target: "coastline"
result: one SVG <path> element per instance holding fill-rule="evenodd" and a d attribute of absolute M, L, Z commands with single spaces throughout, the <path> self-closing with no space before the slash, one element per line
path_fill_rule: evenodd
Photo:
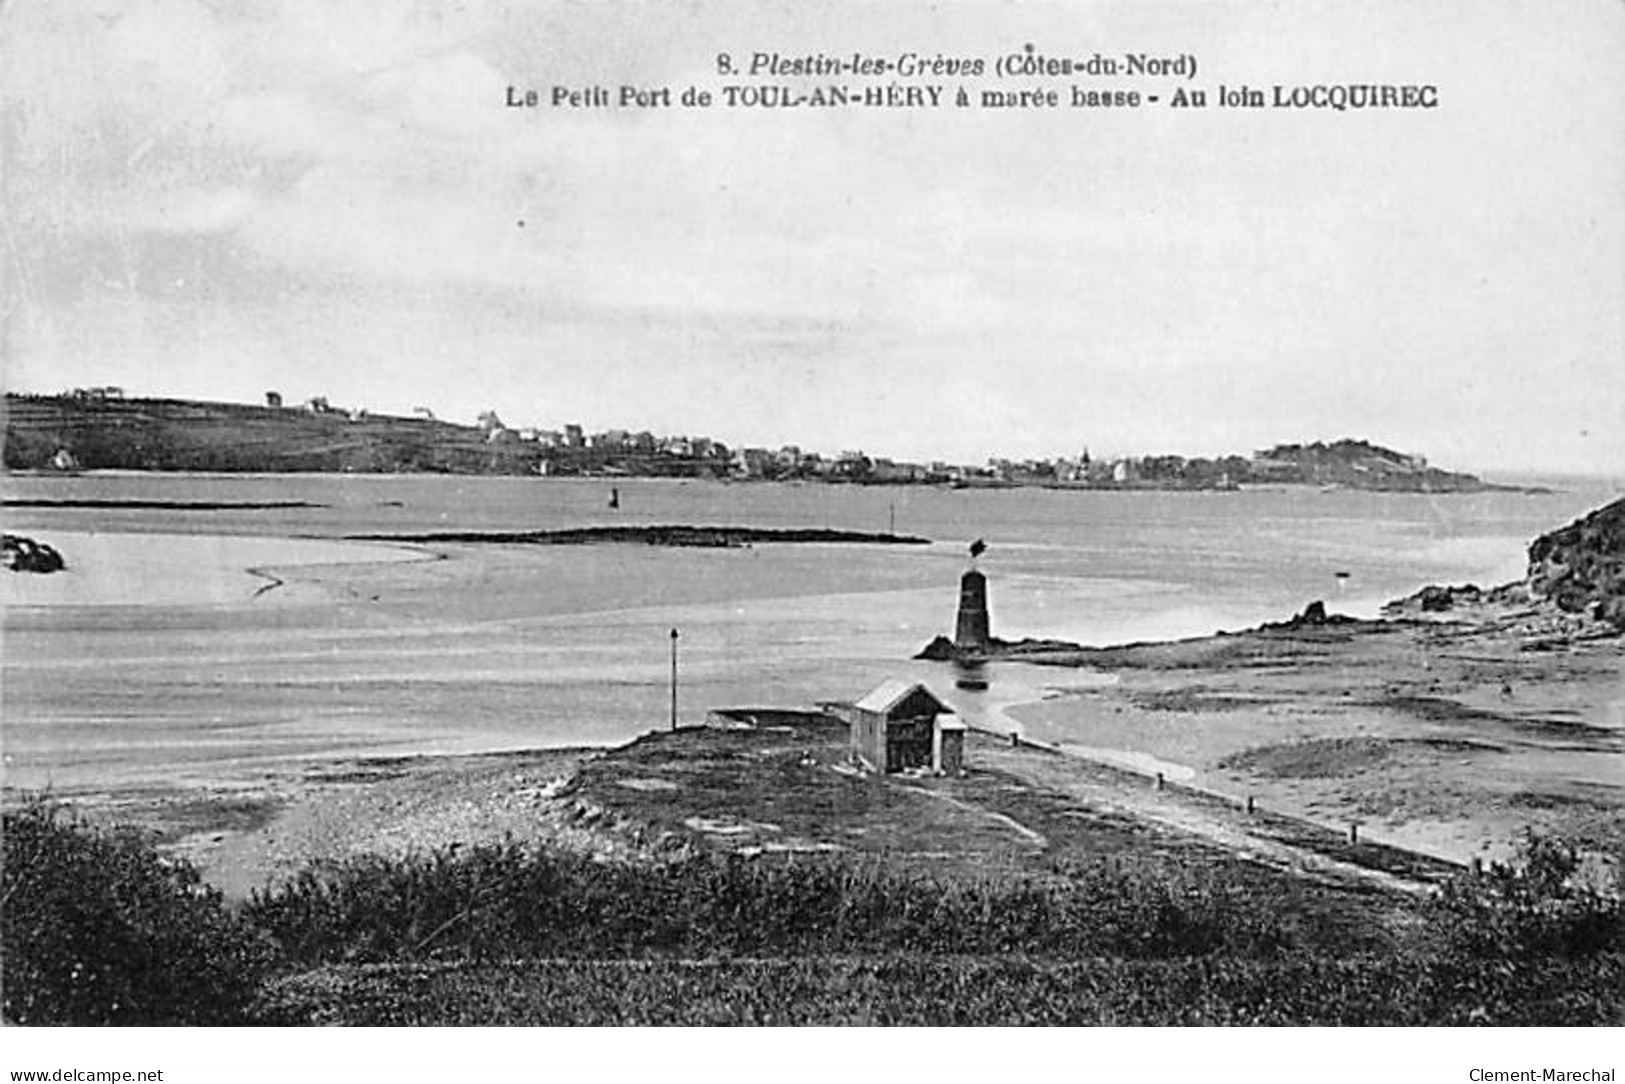
<path fill-rule="evenodd" d="M 54 628 L 79 605 L 132 611 L 114 622 L 117 649 L 94 665 L 13 641 L 6 661 L 39 681 L 122 674 L 130 691 L 174 719 L 161 740 L 173 750 L 171 803 L 271 782 L 296 795 L 301 774 L 367 757 L 493 755 L 499 750 L 619 747 L 664 712 L 666 630 L 684 624 L 687 703 L 715 706 L 757 699 L 740 683 L 707 686 L 706 672 L 732 666 L 746 626 L 770 638 L 788 616 L 817 628 L 852 606 L 872 610 L 879 594 L 783 596 L 818 546 L 768 546 L 748 554 L 711 546 L 489 546 L 452 540 L 436 546 L 230 535 L 50 531 L 50 539 L 96 540 L 105 589 L 50 605 L 13 604 L 12 634 Z M 1288 629 L 1261 638 L 1242 633 L 1020 658 L 991 699 L 965 692 L 964 707 L 1002 727 L 1130 771 L 1164 774 L 1328 824 L 1359 821 L 1370 834 L 1458 861 L 1507 855 L 1519 827 L 1573 828 L 1593 835 L 1619 829 L 1620 794 L 1585 764 L 1611 753 L 1621 725 L 1619 696 L 1607 683 L 1610 645 L 1563 655 L 1520 653 L 1441 623 L 1397 623 L 1358 633 L 1337 627 Z M 105 733 L 108 748 L 73 745 L 82 766 L 60 776 L 64 794 L 106 805 L 155 783 L 130 773 L 127 741 L 149 740 L 112 717 L 58 717 L 8 725 L 11 750 L 41 742 L 79 743 L 78 733 Z M 580 696 L 614 694 L 630 727 L 608 732 L 535 725 L 532 703 L 556 696 L 560 678 L 583 683 Z M 574 676 L 543 665 L 582 652 L 574 629 L 602 622 L 656 645 L 632 672 L 608 662 Z M 942 547 L 835 547 L 841 566 L 891 568 L 886 551 L 913 551 L 906 583 L 941 583 Z M 896 662 L 848 663 L 857 645 L 822 646 L 853 692 Z M 1425 550 L 1430 563 L 1477 559 L 1493 547 L 1444 541 Z M 773 562 L 758 599 L 738 593 L 740 560 Z M 1542 723 L 1563 713 L 1601 722 L 1586 744 Z M 194 633 L 184 610 L 211 609 L 224 636 Z M 638 608 L 591 610 L 611 582 Z M 143 627 L 142 610 L 175 608 L 175 627 Z M 193 703 L 197 683 L 219 682 L 219 697 Z M 296 651 L 283 642 L 301 628 L 316 638 Z M 276 569 L 291 572 L 275 590 L 256 596 Z M 921 594 L 936 622 L 940 587 Z M 760 529 L 799 542 L 819 533 Z M 700 613 L 721 638 L 707 647 Z M 651 607 L 646 595 L 655 590 L 678 593 Z M 801 657 L 808 645 L 786 644 L 785 660 Z M 942 671 L 928 665 L 905 671 L 928 679 Z M 1400 780 L 1389 792 L 1375 782 L 1385 772 Z M 1518 690 L 1513 704 L 1500 701 L 1503 684 Z M 1059 551 L 1036 547 L 1035 562 Z M 72 626 L 53 642 L 72 643 Z"/>

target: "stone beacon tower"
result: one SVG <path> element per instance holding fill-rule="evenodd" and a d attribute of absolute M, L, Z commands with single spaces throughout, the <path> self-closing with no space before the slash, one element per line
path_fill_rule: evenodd
<path fill-rule="evenodd" d="M 954 646 L 961 650 L 978 650 L 987 648 L 990 641 L 990 623 L 987 602 L 986 577 L 974 567 L 964 573 L 961 580 Z"/>

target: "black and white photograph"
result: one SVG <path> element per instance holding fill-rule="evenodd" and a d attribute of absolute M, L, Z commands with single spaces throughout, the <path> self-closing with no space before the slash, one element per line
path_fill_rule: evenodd
<path fill-rule="evenodd" d="M 1182 1028 L 1486 1028 L 1510 1053 L 1451 1054 L 1429 1081 L 1614 1081 L 1620 1058 L 1592 1039 L 1625 1020 L 1625 3 L 1474 2 L 658 0 L 5 0 L 0 3 L 0 375 L 5 389 L 0 648 L 3 1020 L 40 1060 L 8 1055 L 10 1079 L 224 1080 L 153 1046 L 71 1072 L 75 1047 L 44 1028 L 120 1026 L 97 1049 L 161 1026 L 301 1028 L 230 1079 L 260 1080 L 314 1028 Z"/>

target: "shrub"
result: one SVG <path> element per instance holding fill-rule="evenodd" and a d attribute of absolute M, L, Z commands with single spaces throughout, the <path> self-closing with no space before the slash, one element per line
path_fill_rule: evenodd
<path fill-rule="evenodd" d="M 0 944 L 4 950 L 3 1017 L 16 1024 L 223 1024 L 240 1022 L 266 971 L 271 954 L 263 938 L 225 908 L 219 892 L 204 885 L 191 864 L 161 857 L 144 837 L 128 829 L 98 829 L 64 818 L 57 807 L 38 800 L 3 815 L 3 864 L 0 868 Z"/>
<path fill-rule="evenodd" d="M 1217 878 L 1134 877 L 1088 867 L 1045 878 L 947 880 L 841 857 L 771 860 L 705 855 L 663 865 L 615 865 L 509 843 L 393 859 L 366 857 L 304 873 L 250 901 L 247 915 L 276 940 L 289 959 L 309 964 L 529 957 L 633 958 L 653 955 L 779 957 L 870 952 L 946 955 L 1028 953 L 1167 958 L 1226 952 L 1265 957 L 1292 945 L 1293 938 L 1270 918 L 1271 901 Z"/>
<path fill-rule="evenodd" d="M 1418 955 L 1428 965 L 1419 994 L 1430 1006 L 1432 1022 L 1445 1024 L 1517 1022 L 1558 1025 L 1592 1021 L 1601 1003 L 1617 1018 L 1619 980 L 1625 965 L 1625 913 L 1618 895 L 1600 891 L 1580 878 L 1581 856 L 1575 848 L 1554 839 L 1527 834 L 1517 864 L 1494 864 L 1481 875 L 1464 875 L 1444 886 L 1424 908 Z M 1594 977 L 1605 976 L 1601 1002 Z"/>
<path fill-rule="evenodd" d="M 1427 948 L 1439 956 L 1490 959 L 1513 962 L 1547 958 L 1583 958 L 1603 952 L 1625 950 L 1625 915 L 1618 894 L 1602 892 L 1579 877 L 1582 861 L 1579 850 L 1561 841 L 1531 834 L 1524 837 L 1519 863 L 1494 863 L 1482 875 L 1465 875 L 1445 885 L 1425 911 Z"/>

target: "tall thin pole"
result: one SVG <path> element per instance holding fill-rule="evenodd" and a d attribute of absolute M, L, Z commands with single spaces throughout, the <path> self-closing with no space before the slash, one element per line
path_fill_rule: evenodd
<path fill-rule="evenodd" d="M 678 661 L 677 654 L 679 634 L 677 629 L 673 628 L 670 633 L 671 645 L 670 719 L 670 724 L 673 731 L 677 730 L 678 688 Z"/>

